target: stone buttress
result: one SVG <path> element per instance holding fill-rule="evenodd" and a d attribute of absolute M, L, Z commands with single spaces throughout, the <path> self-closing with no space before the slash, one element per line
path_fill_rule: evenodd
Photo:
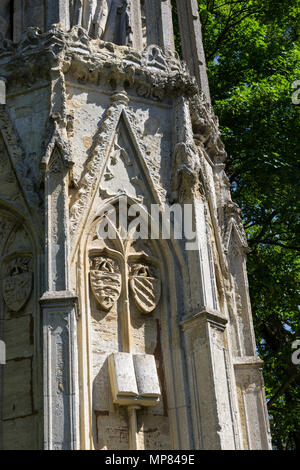
<path fill-rule="evenodd" d="M 0 339 L 6 343 L 6 364 L 0 366 L 0 449 L 96 449 L 100 450 L 153 449 L 269 449 L 271 445 L 261 363 L 256 353 L 246 270 L 247 243 L 238 206 L 231 199 L 229 183 L 225 173 L 226 154 L 211 104 L 196 0 L 177 1 L 184 63 L 174 50 L 171 0 L 3 0 L 0 7 L 0 249 L 1 264 Z"/>

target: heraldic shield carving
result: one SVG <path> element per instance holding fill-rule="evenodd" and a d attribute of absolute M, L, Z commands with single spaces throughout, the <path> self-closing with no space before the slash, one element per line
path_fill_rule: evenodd
<path fill-rule="evenodd" d="M 109 258 L 99 257 L 95 257 L 91 259 L 90 282 L 92 291 L 96 299 L 102 308 L 107 311 L 110 310 L 120 297 L 122 285 L 121 273 L 119 273 L 119 269 L 115 261 Z"/>
<path fill-rule="evenodd" d="M 31 294 L 33 282 L 33 274 L 30 267 L 31 263 L 31 257 L 16 257 L 4 263 L 4 268 L 7 275 L 2 282 L 2 292 L 5 303 L 10 310 L 17 312 L 26 304 Z"/>
<path fill-rule="evenodd" d="M 156 307 L 160 299 L 161 293 L 161 283 L 159 278 L 155 275 L 153 267 L 148 265 L 142 264 L 134 264 L 131 268 L 130 282 L 130 286 L 133 296 L 135 303 L 138 308 L 142 313 L 147 314 L 151 313 Z"/>

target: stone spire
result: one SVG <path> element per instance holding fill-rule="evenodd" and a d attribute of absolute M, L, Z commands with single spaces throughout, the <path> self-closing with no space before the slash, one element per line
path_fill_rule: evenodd
<path fill-rule="evenodd" d="M 190 73 L 196 77 L 199 87 L 210 104 L 210 94 L 206 66 L 206 61 L 203 46 L 201 27 L 198 9 L 198 0 L 191 0 L 186 2 L 181 0 L 177 0 L 177 5 L 178 15 L 181 37 L 183 58 L 187 63 Z"/>

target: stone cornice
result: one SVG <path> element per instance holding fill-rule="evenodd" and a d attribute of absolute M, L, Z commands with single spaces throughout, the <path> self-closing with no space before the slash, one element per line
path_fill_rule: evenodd
<path fill-rule="evenodd" d="M 223 330 L 224 330 L 228 321 L 222 313 L 218 311 L 214 311 L 207 309 L 209 308 L 204 308 L 204 309 L 194 314 L 185 316 L 180 323 L 183 329 L 194 328 L 195 324 L 204 323 L 210 323 L 214 325 Z"/>
<path fill-rule="evenodd" d="M 235 357 L 233 360 L 233 364 L 235 369 L 243 369 L 247 370 L 249 368 L 262 368 L 264 364 L 264 362 L 257 356 L 244 356 L 240 357 Z"/>
<path fill-rule="evenodd" d="M 0 39 L 0 61 L 1 75 L 7 79 L 10 86 L 14 85 L 14 79 L 19 87 L 22 80 L 25 85 L 32 85 L 35 81 L 43 79 L 50 80 L 50 70 L 59 67 L 75 81 L 80 83 L 125 88 L 134 90 L 140 96 L 161 101 L 167 96 L 182 94 L 189 96 L 195 95 L 198 90 L 195 80 L 187 72 L 184 65 L 175 54 L 170 53 L 166 54 L 157 46 L 148 46 L 142 53 L 126 46 L 119 46 L 99 40 L 91 40 L 84 30 L 79 27 L 75 27 L 68 33 L 54 27 L 46 33 L 42 33 L 36 28 L 30 28 L 24 33 L 20 42 L 15 44 L 5 39 Z"/>

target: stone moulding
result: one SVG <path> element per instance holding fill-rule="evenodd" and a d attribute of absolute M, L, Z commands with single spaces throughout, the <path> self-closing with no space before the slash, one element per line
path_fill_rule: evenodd
<path fill-rule="evenodd" d="M 212 311 L 207 308 L 202 308 L 204 309 L 196 313 L 193 312 L 192 315 L 188 314 L 189 315 L 184 316 L 180 324 L 183 329 L 193 328 L 195 323 L 204 323 L 209 322 L 213 324 L 223 330 L 225 330 L 228 321 L 221 312 L 216 311 Z"/>
<path fill-rule="evenodd" d="M 96 85 L 105 84 L 112 88 L 122 86 L 132 89 L 140 96 L 155 100 L 162 100 L 167 96 L 182 94 L 193 96 L 198 90 L 196 82 L 187 72 L 184 65 L 177 57 L 175 53 L 164 53 L 157 45 L 149 46 L 141 53 L 126 46 L 119 46 L 99 40 L 91 40 L 83 29 L 75 26 L 69 33 L 53 28 L 46 33 L 41 33 L 38 28 L 28 28 L 19 43 L 15 44 L 6 39 L 0 38 L 0 66 L 2 70 L 2 75 L 12 83 L 17 76 L 17 83 L 20 84 L 20 78 L 27 85 L 44 77 L 49 79 L 51 67 L 60 66 L 64 73 L 68 73 L 76 82 Z M 20 74 L 15 73 L 19 68 Z"/>
<path fill-rule="evenodd" d="M 71 206 L 70 211 L 70 231 L 73 250 L 79 237 L 79 233 L 84 223 L 86 214 L 90 207 L 91 198 L 95 193 L 96 187 L 100 180 L 99 176 L 104 170 L 108 155 L 110 149 L 121 117 L 124 121 L 142 165 L 150 187 L 157 203 L 162 203 L 163 195 L 157 191 L 151 178 L 152 174 L 145 156 L 145 148 L 141 145 L 137 135 L 137 130 L 133 120 L 132 115 L 123 102 L 126 93 L 119 93 L 112 96 L 112 104 L 107 110 L 102 125 L 102 130 L 92 159 L 86 164 L 86 168 L 78 184 L 78 194 L 77 198 Z"/>
<path fill-rule="evenodd" d="M 32 176 L 28 178 L 30 170 L 24 158 L 24 151 L 22 147 L 20 139 L 10 117 L 5 105 L 0 105 L 0 134 L 2 135 L 8 151 L 14 171 L 17 177 L 18 182 L 23 182 L 19 185 L 23 190 L 25 198 L 28 204 L 28 207 L 34 212 L 41 202 L 41 197 L 37 190 L 37 183 Z"/>
<path fill-rule="evenodd" d="M 241 211 L 237 204 L 232 202 L 228 201 L 225 207 L 225 211 L 226 221 L 225 227 L 223 228 L 224 236 L 224 249 L 226 254 L 228 253 L 229 249 L 230 240 L 232 235 L 232 231 L 234 230 L 236 234 L 241 250 L 246 254 L 250 251 L 248 245 L 245 232 L 242 224 L 241 215 Z"/>
<path fill-rule="evenodd" d="M 190 110 L 194 136 L 196 143 L 200 144 L 204 151 L 209 163 L 213 166 L 221 165 L 224 169 L 224 161 L 226 160 L 227 156 L 224 145 L 222 141 L 219 129 L 219 122 L 211 106 L 205 100 L 202 94 L 197 94 L 190 99 Z"/>
<path fill-rule="evenodd" d="M 51 139 L 47 147 L 45 155 L 41 158 L 40 167 L 42 171 L 46 172 L 48 167 L 51 156 L 56 146 L 60 152 L 63 157 L 65 166 L 71 169 L 74 164 L 72 157 L 69 143 L 64 141 L 64 140 L 60 134 L 57 123 L 55 121 L 54 126 L 54 131 Z"/>

